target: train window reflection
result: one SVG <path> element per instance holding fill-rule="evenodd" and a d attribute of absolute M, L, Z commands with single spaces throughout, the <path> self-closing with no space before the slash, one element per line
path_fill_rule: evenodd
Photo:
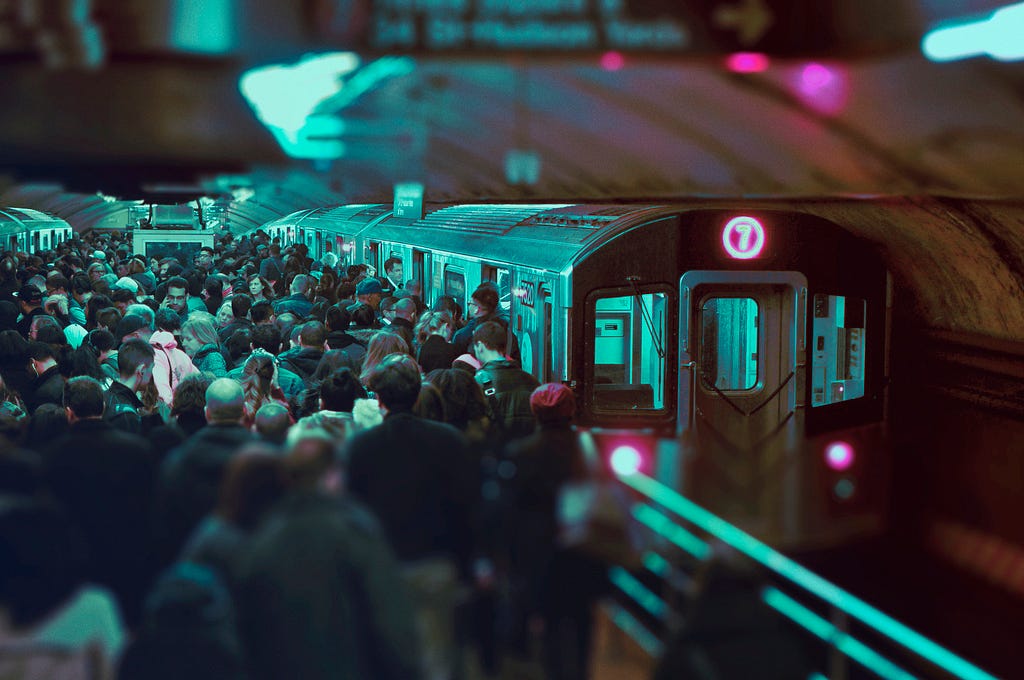
<path fill-rule="evenodd" d="M 758 378 L 758 303 L 752 298 L 710 298 L 704 302 L 702 309 L 701 344 L 701 374 L 703 383 L 708 386 L 714 386 L 723 391 L 740 391 L 755 388 Z"/>
<path fill-rule="evenodd" d="M 667 359 L 657 349 L 666 335 L 667 295 L 663 293 L 600 298 L 596 301 L 594 313 L 594 368 L 593 407 L 599 410 L 657 410 L 665 407 L 665 390 Z M 649 319 L 644 319 L 645 309 Z"/>
<path fill-rule="evenodd" d="M 815 407 L 864 397 L 864 369 L 866 302 L 862 299 L 816 293 L 814 297 L 812 373 L 812 387 L 811 404 Z"/>

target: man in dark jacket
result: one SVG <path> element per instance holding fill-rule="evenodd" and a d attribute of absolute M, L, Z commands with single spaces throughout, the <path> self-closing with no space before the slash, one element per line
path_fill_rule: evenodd
<path fill-rule="evenodd" d="M 16 329 L 25 337 L 28 337 L 30 326 L 34 317 L 40 315 L 45 315 L 46 313 L 42 306 L 43 295 L 41 290 L 37 286 L 30 284 L 25 284 L 20 289 L 18 293 L 18 305 L 22 314 L 21 318 L 17 323 Z"/>
<path fill-rule="evenodd" d="M 114 427 L 122 431 L 138 434 L 146 432 L 160 422 L 159 415 L 148 414 L 137 393 L 145 388 L 150 384 L 155 357 L 155 350 L 147 341 L 135 338 L 127 341 L 121 345 L 117 353 L 118 377 L 106 391 L 104 419 Z"/>
<path fill-rule="evenodd" d="M 274 309 L 277 316 L 290 311 L 300 318 L 304 318 L 308 316 L 312 307 L 312 303 L 310 299 L 310 294 L 313 289 L 313 280 L 309 275 L 299 274 L 293 278 L 290 289 L 291 295 L 274 302 Z"/>
<path fill-rule="evenodd" d="M 239 595 L 240 628 L 251 665 L 251 676 L 257 680 L 301 677 L 305 680 L 420 679 L 418 643 L 410 599 L 381 526 L 366 508 L 352 499 L 340 498 L 340 478 L 331 437 L 314 429 L 293 444 L 286 461 L 291 490 L 252 537 L 241 570 L 242 584 Z"/>
<path fill-rule="evenodd" d="M 483 365 L 474 376 L 483 389 L 491 404 L 495 423 L 500 429 L 502 439 L 506 442 L 531 434 L 535 428 L 535 421 L 530 408 L 530 395 L 539 385 L 538 381 L 505 356 L 507 331 L 500 323 L 489 321 L 477 327 L 472 336 L 474 354 Z"/>
<path fill-rule="evenodd" d="M 63 397 L 64 377 L 60 374 L 53 346 L 47 343 L 38 341 L 33 341 L 28 344 L 30 371 L 36 376 L 30 384 L 29 390 L 24 396 L 27 409 L 29 413 L 34 412 L 37 407 L 45 403 L 61 405 Z"/>
<path fill-rule="evenodd" d="M 102 386 L 94 379 L 85 376 L 72 378 L 64 385 L 63 400 L 70 426 L 69 432 L 53 442 L 44 453 L 46 479 L 54 495 L 75 519 L 84 532 L 89 545 L 92 564 L 90 579 L 111 589 L 115 594 L 130 626 L 138 622 L 144 595 L 153 574 L 148 543 L 151 527 L 151 504 L 155 483 L 155 456 L 149 442 L 142 437 L 117 430 L 102 418 L 105 405 Z"/>
<path fill-rule="evenodd" d="M 326 347 L 326 330 L 323 324 L 317 321 L 312 321 L 303 325 L 299 333 L 299 347 L 280 354 L 280 365 L 301 377 L 305 383 L 309 386 L 311 378 L 324 354 Z"/>
<path fill-rule="evenodd" d="M 464 327 L 453 335 L 451 342 L 455 347 L 457 356 L 471 351 L 473 333 L 480 325 L 489 321 L 493 321 L 502 325 L 508 337 L 505 345 L 508 349 L 508 357 L 514 362 L 516 366 L 520 366 L 520 353 L 518 341 L 514 333 L 510 330 L 508 320 L 500 314 L 499 306 L 500 300 L 498 291 L 494 283 L 487 281 L 483 281 L 472 294 L 468 306 L 468 311 L 469 320 Z"/>
<path fill-rule="evenodd" d="M 226 342 L 235 331 L 244 329 L 251 330 L 253 326 L 253 322 L 248 317 L 249 311 L 252 305 L 252 297 L 243 293 L 237 293 L 231 296 L 231 306 L 233 317 L 232 321 L 218 331 L 219 337 L 222 343 Z"/>
<path fill-rule="evenodd" d="M 207 389 L 205 413 L 208 424 L 171 453 L 161 466 L 156 511 L 157 555 L 162 565 L 168 564 L 176 557 L 184 542 L 201 519 L 214 508 L 227 464 L 242 445 L 255 439 L 254 435 L 242 425 L 244 410 L 244 397 L 241 384 L 229 378 L 216 379 Z"/>

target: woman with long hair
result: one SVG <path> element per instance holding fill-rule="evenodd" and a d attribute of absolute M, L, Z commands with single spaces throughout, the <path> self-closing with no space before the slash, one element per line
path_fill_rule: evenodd
<path fill-rule="evenodd" d="M 182 326 L 181 331 L 182 348 L 192 358 L 195 365 L 200 371 L 208 372 L 219 378 L 227 376 L 228 369 L 224 357 L 220 351 L 219 337 L 213 322 L 208 315 L 193 315 L 188 318 Z"/>
<path fill-rule="evenodd" d="M 262 301 L 272 302 L 275 297 L 273 287 L 265 278 L 257 274 L 254 274 L 247 277 L 246 281 L 247 285 L 247 289 L 254 303 Z"/>
<path fill-rule="evenodd" d="M 454 327 L 454 323 L 449 312 L 445 311 L 426 312 L 414 329 L 417 359 L 424 373 L 428 373 L 434 370 L 451 368 L 452 362 L 458 355 L 456 347 L 450 342 Z"/>
<path fill-rule="evenodd" d="M 244 363 L 241 381 L 245 400 L 244 412 L 245 416 L 244 424 L 249 428 L 253 423 L 257 412 L 264 403 L 276 402 L 290 411 L 287 399 L 283 391 L 278 384 L 277 368 L 275 357 L 261 348 L 256 348 Z"/>
<path fill-rule="evenodd" d="M 409 346 L 402 337 L 388 331 L 378 331 L 371 338 L 368 344 L 366 354 L 363 361 L 363 367 L 359 378 L 363 385 L 368 387 L 370 378 L 379 362 L 389 355 L 396 353 L 411 355 Z"/>

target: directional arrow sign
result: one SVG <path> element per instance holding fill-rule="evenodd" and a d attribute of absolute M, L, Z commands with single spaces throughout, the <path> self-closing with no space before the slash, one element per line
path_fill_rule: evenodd
<path fill-rule="evenodd" d="M 774 17 L 768 6 L 761 0 L 740 0 L 739 4 L 719 6 L 714 12 L 713 19 L 715 26 L 722 29 L 736 31 L 738 42 L 744 46 L 750 46 L 756 44 L 764 35 L 774 22 Z"/>

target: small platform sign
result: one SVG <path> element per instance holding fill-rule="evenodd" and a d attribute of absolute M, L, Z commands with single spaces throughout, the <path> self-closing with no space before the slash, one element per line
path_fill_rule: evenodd
<path fill-rule="evenodd" d="M 757 219 L 747 216 L 740 216 L 732 219 L 725 225 L 722 234 L 723 245 L 728 254 L 735 259 L 753 259 L 759 256 L 765 244 L 765 233 L 762 225 Z"/>

